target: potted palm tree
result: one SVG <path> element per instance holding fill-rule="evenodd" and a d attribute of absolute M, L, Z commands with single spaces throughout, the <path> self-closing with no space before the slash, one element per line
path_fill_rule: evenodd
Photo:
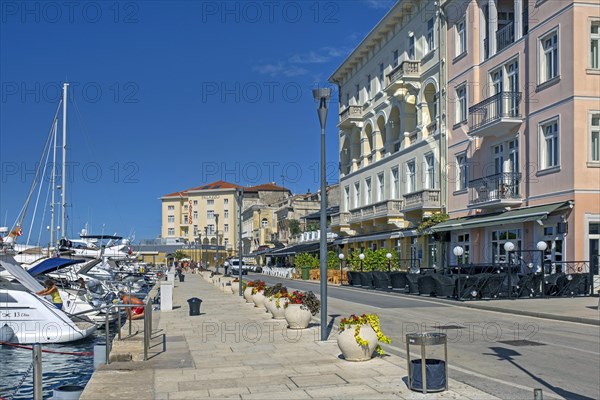
<path fill-rule="evenodd" d="M 374 353 L 384 354 L 378 342 L 387 343 L 391 343 L 391 339 L 383 334 L 380 327 L 379 316 L 375 314 L 363 314 L 360 316 L 352 315 L 347 318 L 342 319 L 340 323 L 340 333 L 337 339 L 338 345 L 344 357 L 348 361 L 365 361 L 371 359 Z"/>
<path fill-rule="evenodd" d="M 288 328 L 293 329 L 303 329 L 307 328 L 312 315 L 316 315 L 320 309 L 320 302 L 316 297 L 312 291 L 307 292 L 295 291 L 288 295 L 288 302 L 285 306 L 285 318 L 288 324 Z"/>

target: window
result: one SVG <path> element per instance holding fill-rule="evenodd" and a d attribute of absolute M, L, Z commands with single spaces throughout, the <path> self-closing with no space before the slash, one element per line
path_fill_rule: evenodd
<path fill-rule="evenodd" d="M 415 38 L 411 31 L 411 36 L 409 36 L 408 55 L 408 59 L 410 60 L 414 60 L 416 59 L 415 46 Z"/>
<path fill-rule="evenodd" d="M 366 188 L 366 192 L 365 205 L 371 204 L 372 200 L 372 195 L 371 178 L 366 178 L 365 181 Z"/>
<path fill-rule="evenodd" d="M 229 217 L 229 212 L 228 210 L 224 210 L 224 219 L 228 219 Z"/>
<path fill-rule="evenodd" d="M 174 211 L 174 206 L 173 205 L 169 205 L 168 207 L 168 211 Z"/>
<path fill-rule="evenodd" d="M 198 218 L 198 211 L 194 210 L 196 211 L 193 211 L 193 218 L 196 222 Z"/>
<path fill-rule="evenodd" d="M 541 125 L 540 156 L 541 160 L 541 169 L 545 169 L 559 166 L 559 135 L 558 120 L 554 120 L 552 121 Z"/>
<path fill-rule="evenodd" d="M 435 41 L 434 39 L 435 35 L 434 33 L 435 21 L 433 17 L 427 21 L 427 34 L 426 38 L 427 46 L 427 52 L 433 51 L 435 48 Z"/>
<path fill-rule="evenodd" d="M 491 248 L 492 252 L 492 256 L 494 260 L 494 263 L 507 263 L 508 261 L 507 253 L 504 248 L 504 244 L 509 241 L 513 243 L 515 247 L 514 248 L 513 254 L 521 248 L 521 240 L 522 238 L 521 229 L 505 229 L 491 232 L 492 240 L 491 239 L 492 246 Z"/>
<path fill-rule="evenodd" d="M 467 158 L 466 153 L 456 154 L 456 190 L 458 191 L 462 190 L 466 190 L 468 186 L 468 169 Z"/>
<path fill-rule="evenodd" d="M 430 189 L 435 189 L 435 161 L 434 156 L 431 152 L 430 154 L 425 155 L 425 166 L 426 170 L 425 181 L 425 188 Z"/>
<path fill-rule="evenodd" d="M 457 240 L 456 245 L 463 248 L 463 253 L 461 256 L 457 256 L 457 264 L 469 264 L 470 244 L 470 234 L 466 233 L 464 234 L 457 234 Z"/>
<path fill-rule="evenodd" d="M 592 21 L 591 26 L 591 34 L 590 57 L 590 68 L 595 69 L 600 69 L 600 56 L 599 52 L 600 42 L 600 21 Z"/>
<path fill-rule="evenodd" d="M 391 169 L 392 180 L 392 184 L 391 191 L 392 189 L 391 198 L 394 199 L 398 199 L 400 195 L 399 178 L 399 174 L 398 167 Z"/>
<path fill-rule="evenodd" d="M 600 162 L 600 113 L 591 115 L 591 127 L 590 132 L 591 130 L 590 145 L 590 161 L 596 162 Z"/>
<path fill-rule="evenodd" d="M 224 224 L 224 233 L 228 233 L 229 231 L 229 224 Z"/>
<path fill-rule="evenodd" d="M 415 180 L 416 167 L 415 162 L 416 161 L 412 160 L 406 163 L 406 191 L 407 193 L 411 193 L 416 191 L 416 178 Z"/>
<path fill-rule="evenodd" d="M 347 211 L 350 207 L 350 187 L 348 186 L 347 185 L 344 189 L 344 209 Z"/>
<path fill-rule="evenodd" d="M 195 238 L 198 234 L 198 227 L 197 225 L 193 225 L 193 235 Z"/>
<path fill-rule="evenodd" d="M 540 39 L 541 50 L 540 75 L 540 83 L 543 83 L 556 77 L 559 75 L 558 30 L 551 33 Z"/>
<path fill-rule="evenodd" d="M 267 218 L 263 218 L 261 221 L 261 227 L 264 228 L 268 228 L 268 222 Z"/>
<path fill-rule="evenodd" d="M 216 218 L 214 216 L 214 210 L 207 210 L 207 219 L 212 219 Z"/>
<path fill-rule="evenodd" d="M 392 66 L 394 69 L 397 65 L 398 67 L 399 52 L 398 50 L 394 50 L 393 53 L 393 59 Z"/>
<path fill-rule="evenodd" d="M 214 205 L 214 199 L 210 199 L 208 200 L 207 201 L 207 205 L 212 206 L 210 205 Z"/>
<path fill-rule="evenodd" d="M 371 98 L 371 85 L 372 77 L 369 73 L 369 75 L 367 75 L 367 82 L 366 86 L 367 100 L 370 100 Z"/>
<path fill-rule="evenodd" d="M 384 65 L 385 64 L 381 63 L 379 65 L 379 85 L 380 89 L 382 89 L 384 85 Z"/>
<path fill-rule="evenodd" d="M 354 185 L 354 192 L 355 196 L 354 201 L 354 207 L 356 208 L 360 207 L 360 182 L 356 182 Z"/>
<path fill-rule="evenodd" d="M 168 228 L 167 235 L 168 236 L 174 236 L 175 234 L 175 229 L 173 228 Z"/>
<path fill-rule="evenodd" d="M 225 198 L 224 201 L 224 205 L 228 205 L 229 203 L 229 199 Z"/>
<path fill-rule="evenodd" d="M 229 240 L 228 238 L 224 238 L 224 247 L 227 248 L 229 244 Z"/>
<path fill-rule="evenodd" d="M 456 88 L 456 122 L 459 123 L 466 121 L 467 117 L 467 107 L 466 88 L 466 84 Z"/>
<path fill-rule="evenodd" d="M 167 220 L 168 223 L 174 223 L 175 221 L 175 216 L 173 215 L 168 215 Z"/>
<path fill-rule="evenodd" d="M 194 206 L 197 206 L 198 204 L 198 200 L 194 200 L 193 203 Z"/>
<path fill-rule="evenodd" d="M 456 47 L 455 51 L 457 56 L 463 54 L 466 50 L 466 25 L 464 19 L 456 24 L 456 38 L 455 36 Z"/>
<path fill-rule="evenodd" d="M 377 176 L 378 182 L 377 201 L 378 202 L 383 201 L 384 199 L 384 188 L 385 184 L 384 179 L 384 174 L 380 172 Z"/>
<path fill-rule="evenodd" d="M 360 86 L 361 85 L 357 84 L 355 86 L 355 100 L 357 105 L 360 104 Z"/>

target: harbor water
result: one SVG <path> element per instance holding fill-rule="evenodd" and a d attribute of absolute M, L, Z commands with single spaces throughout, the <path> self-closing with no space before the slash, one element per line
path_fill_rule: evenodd
<path fill-rule="evenodd" d="M 105 342 L 105 332 L 102 328 L 92 336 L 77 342 L 58 344 L 42 344 L 43 395 L 45 399 L 50 399 L 54 390 L 64 385 L 74 385 L 85 386 L 94 371 L 94 345 Z M 0 345 L 0 399 L 33 399 L 33 372 L 30 367 L 32 363 L 32 354 L 31 345 L 22 345 L 28 349 L 7 345 Z M 113 326 L 110 333 L 111 339 L 116 331 Z"/>

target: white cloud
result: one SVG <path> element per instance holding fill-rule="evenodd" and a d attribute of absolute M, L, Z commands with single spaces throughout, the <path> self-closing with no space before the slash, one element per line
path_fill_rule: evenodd
<path fill-rule="evenodd" d="M 308 66 L 314 64 L 323 64 L 348 55 L 351 50 L 344 48 L 324 47 L 317 50 L 312 50 L 307 53 L 298 53 L 293 55 L 286 60 L 271 63 L 267 63 L 255 66 L 253 70 L 263 74 L 272 76 L 281 75 L 289 77 L 304 75 L 309 74 Z"/>
<path fill-rule="evenodd" d="M 364 1 L 369 8 L 376 9 L 387 9 L 387 10 L 391 9 L 395 2 L 394 0 L 364 0 Z"/>

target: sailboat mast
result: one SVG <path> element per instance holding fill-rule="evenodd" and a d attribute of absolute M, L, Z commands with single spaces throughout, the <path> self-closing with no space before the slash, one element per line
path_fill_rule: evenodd
<path fill-rule="evenodd" d="M 61 225 L 62 233 L 63 237 L 66 237 L 66 150 L 67 142 L 66 144 L 67 135 L 66 131 L 67 125 L 67 93 L 69 84 L 64 82 L 63 89 L 63 112 L 62 127 L 63 131 L 62 144 L 62 178 L 61 207 L 62 205 Z"/>
<path fill-rule="evenodd" d="M 55 119 L 53 126 L 53 156 L 51 182 L 51 213 L 50 236 L 50 246 L 54 246 L 55 242 L 55 208 L 56 174 L 56 168 L 57 144 L 57 129 L 58 119 Z"/>

